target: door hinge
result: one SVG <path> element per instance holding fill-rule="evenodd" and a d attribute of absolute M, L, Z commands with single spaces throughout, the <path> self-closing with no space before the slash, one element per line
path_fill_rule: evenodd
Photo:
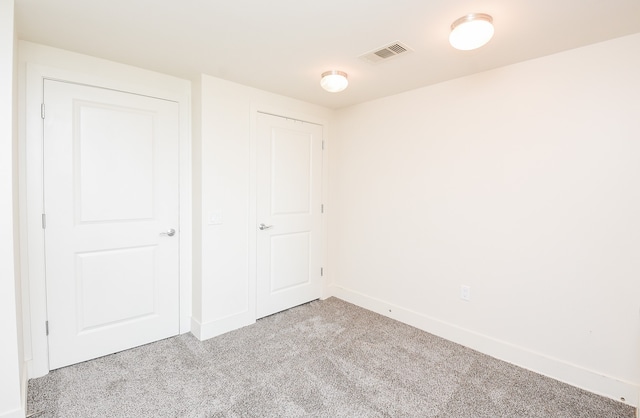
<path fill-rule="evenodd" d="M 42 228 L 45 229 L 46 229 L 46 214 L 42 214 Z"/>
<path fill-rule="evenodd" d="M 321 204 L 321 213 L 324 213 L 324 206 L 325 205 Z"/>
<path fill-rule="evenodd" d="M 322 150 L 326 149 L 325 148 L 325 142 L 326 141 L 322 140 Z"/>
<path fill-rule="evenodd" d="M 323 275 L 323 268 L 321 268 L 321 273 L 320 271 L 322 277 Z"/>
<path fill-rule="evenodd" d="M 48 337 L 49 333 L 49 324 L 48 319 L 47 321 L 45 321 L 46 334 Z"/>
<path fill-rule="evenodd" d="M 41 105 L 41 118 L 44 119 L 45 119 L 45 105 L 43 102 Z"/>

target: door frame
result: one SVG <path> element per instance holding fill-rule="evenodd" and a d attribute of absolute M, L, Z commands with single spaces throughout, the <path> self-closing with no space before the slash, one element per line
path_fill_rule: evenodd
<path fill-rule="evenodd" d="M 41 117 L 41 104 L 43 100 L 43 79 L 50 79 L 128 92 L 178 102 L 180 111 L 179 120 L 179 242 L 180 334 L 190 331 L 192 291 L 192 217 L 191 122 L 191 87 L 189 81 L 95 58 L 35 45 L 26 45 L 27 52 L 20 56 L 21 69 L 19 83 L 20 112 L 19 127 L 19 194 L 22 303 L 25 359 L 29 378 L 43 376 L 49 372 L 48 345 L 45 322 L 47 318 L 44 243 L 44 234 L 41 222 L 43 203 L 43 121 Z"/>
<path fill-rule="evenodd" d="M 328 121 L 311 115 L 293 110 L 289 107 L 285 108 L 263 104 L 252 103 L 250 112 L 251 116 L 250 149 L 250 165 L 251 169 L 249 191 L 249 240 L 249 307 L 254 323 L 257 317 L 257 283 L 258 279 L 257 258 L 257 234 L 258 230 L 257 207 L 257 143 L 258 139 L 257 120 L 259 114 L 265 114 L 304 122 L 322 126 L 322 139 L 323 145 L 321 187 L 321 198 L 324 210 L 321 222 L 321 252 L 320 257 L 324 273 L 321 279 L 321 294 L 320 299 L 325 299 L 331 296 L 329 292 L 330 277 L 328 269 L 327 230 L 329 208 L 328 201 L 329 125 Z"/>

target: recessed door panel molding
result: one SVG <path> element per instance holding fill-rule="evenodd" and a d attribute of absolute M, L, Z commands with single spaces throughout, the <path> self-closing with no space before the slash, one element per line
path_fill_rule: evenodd
<path fill-rule="evenodd" d="M 157 113 L 155 112 L 89 102 L 78 101 L 74 102 L 74 165 L 77 172 L 76 179 L 76 207 L 78 222 L 97 222 L 150 219 L 154 217 L 153 187 L 154 175 L 154 133 L 157 128 Z"/>
<path fill-rule="evenodd" d="M 271 215 L 299 214 L 309 214 L 311 207 L 311 200 L 313 165 L 312 157 L 313 135 L 308 133 L 274 127 L 271 133 L 272 142 L 271 147 L 272 152 L 271 157 L 272 180 L 271 199 Z"/>
<path fill-rule="evenodd" d="M 137 320 L 143 317 L 155 314 L 157 305 L 157 295 L 154 277 L 154 267 L 156 263 L 156 246 L 120 249 L 76 254 L 77 307 L 78 329 L 79 334 L 88 331 L 95 331 L 101 327 L 112 326 L 125 321 Z"/>
<path fill-rule="evenodd" d="M 270 288 L 271 294 L 288 290 L 296 286 L 301 286 L 310 283 L 310 273 L 309 269 L 310 263 L 310 232 L 299 232 L 299 233 L 276 235 L 271 237 L 271 255 L 270 259 L 271 269 L 271 284 Z"/>
<path fill-rule="evenodd" d="M 258 223 L 255 227 L 257 238 L 257 286 L 256 309 L 258 318 L 266 316 L 321 297 L 321 267 L 322 215 L 321 211 L 322 179 L 322 126 L 266 114 L 258 113 L 257 124 L 256 196 L 257 200 L 256 213 Z"/>
<path fill-rule="evenodd" d="M 54 369 L 137 346 L 178 334 L 180 318 L 179 242 L 177 233 L 166 233 L 179 230 L 179 108 L 178 103 L 134 94 L 65 82 L 44 80 L 44 96 L 46 115 L 44 121 L 44 210 L 46 214 L 45 242 L 49 367 Z"/>

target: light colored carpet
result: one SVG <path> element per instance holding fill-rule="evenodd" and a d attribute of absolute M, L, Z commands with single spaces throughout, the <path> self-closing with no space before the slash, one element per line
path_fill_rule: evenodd
<path fill-rule="evenodd" d="M 621 403 L 598 396 L 500 361 L 331 297 L 325 301 L 316 301 L 260 320 L 254 325 L 202 342 L 187 334 L 58 370 L 29 382 L 28 405 L 29 412 L 46 411 L 41 417 L 436 417 L 442 418 L 517 417 L 576 417 L 611 418 L 634 417 L 634 409 Z"/>

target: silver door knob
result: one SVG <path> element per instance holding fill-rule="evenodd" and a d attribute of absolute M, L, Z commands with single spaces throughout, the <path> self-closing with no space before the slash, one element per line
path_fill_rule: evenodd
<path fill-rule="evenodd" d="M 175 229 L 172 228 L 166 232 L 161 232 L 160 235 L 163 236 L 170 236 L 168 237 L 174 236 L 176 232 Z"/>
<path fill-rule="evenodd" d="M 265 230 L 273 227 L 273 225 L 266 225 L 263 223 L 262 222 L 259 226 L 260 231 L 261 230 Z"/>

